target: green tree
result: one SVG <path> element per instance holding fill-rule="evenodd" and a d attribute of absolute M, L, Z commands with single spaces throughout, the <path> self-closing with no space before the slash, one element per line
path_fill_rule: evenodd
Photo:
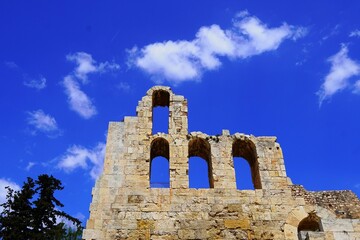
<path fill-rule="evenodd" d="M 35 184 L 32 178 L 28 178 L 20 191 L 15 191 L 9 187 L 6 188 L 8 192 L 6 197 L 7 201 L 1 205 L 3 207 L 3 211 L 0 216 L 0 236 L 4 239 L 22 239 L 18 236 L 23 236 L 23 239 L 30 239 L 31 235 L 31 227 L 33 219 L 33 212 L 32 205 L 31 201 L 35 193 L 34 188 Z"/>
<path fill-rule="evenodd" d="M 59 200 L 54 197 L 55 191 L 63 189 L 61 181 L 49 175 L 43 174 L 35 181 L 31 178 L 28 178 L 21 190 L 17 191 L 7 187 L 8 192 L 5 203 L 1 204 L 3 211 L 0 215 L 0 238 L 5 240 L 9 239 L 14 240 L 25 240 L 29 239 L 47 240 L 52 239 L 56 240 L 67 239 L 79 239 L 82 231 L 81 222 L 77 219 L 69 215 L 63 211 L 57 209 L 64 206 Z M 76 226 L 76 230 L 66 228 L 65 224 L 58 219 L 68 220 Z"/>
<path fill-rule="evenodd" d="M 69 227 L 68 229 L 67 227 L 67 231 L 64 237 L 62 238 L 65 240 L 79 240 L 83 238 L 81 238 L 82 236 L 82 228 L 78 228 L 74 229 Z"/>

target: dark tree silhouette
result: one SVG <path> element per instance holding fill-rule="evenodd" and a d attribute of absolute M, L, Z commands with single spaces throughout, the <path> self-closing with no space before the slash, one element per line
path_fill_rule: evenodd
<path fill-rule="evenodd" d="M 55 190 L 63 190 L 62 182 L 50 175 L 43 174 L 35 181 L 28 177 L 21 190 L 15 191 L 7 186 L 7 192 L 6 202 L 2 204 L 3 210 L 0 216 L 0 238 L 7 240 L 25 240 L 36 239 L 40 240 L 59 239 L 78 239 L 81 235 L 81 222 L 77 219 L 58 209 L 64 206 L 59 200 L 54 197 Z M 59 219 L 69 220 L 76 226 L 76 230 L 66 228 L 63 222 L 60 222 Z M 36 200 L 33 196 L 37 196 Z"/>
<path fill-rule="evenodd" d="M 31 239 L 31 227 L 33 223 L 33 212 L 32 205 L 31 201 L 35 192 L 34 187 L 36 186 L 32 178 L 28 178 L 20 191 L 15 191 L 9 187 L 6 187 L 8 192 L 6 197 L 7 201 L 1 205 L 3 207 L 3 211 L 0 216 L 0 236 L 4 239 Z"/>

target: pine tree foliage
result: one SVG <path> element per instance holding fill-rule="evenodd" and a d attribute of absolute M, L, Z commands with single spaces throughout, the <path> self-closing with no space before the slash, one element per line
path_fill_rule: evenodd
<path fill-rule="evenodd" d="M 54 195 L 55 191 L 63 189 L 61 181 L 49 175 L 43 174 L 35 181 L 28 177 L 21 190 L 15 191 L 7 186 L 7 191 L 6 202 L 2 204 L 3 210 L 0 216 L 0 238 L 6 240 L 31 240 L 29 239 L 46 240 L 75 239 L 80 239 L 82 230 L 81 222 L 77 219 L 64 212 L 59 210 L 63 205 Z M 60 219 L 67 220 L 73 223 L 76 229 L 67 228 L 63 222 L 59 221 Z"/>

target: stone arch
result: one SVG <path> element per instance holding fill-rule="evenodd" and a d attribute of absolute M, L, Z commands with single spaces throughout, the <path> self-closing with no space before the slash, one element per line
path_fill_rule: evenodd
<path fill-rule="evenodd" d="M 318 235 L 319 232 L 322 232 L 322 225 L 321 227 L 320 217 L 317 216 L 315 211 L 308 213 L 308 216 L 302 220 L 300 222 L 298 226 L 298 236 L 299 240 L 307 239 L 315 233 Z"/>
<path fill-rule="evenodd" d="M 165 138 L 161 137 L 157 137 L 151 142 L 150 151 L 150 162 L 149 177 L 150 185 L 151 187 L 152 179 L 151 179 L 153 168 L 153 160 L 157 157 L 162 157 L 168 160 L 167 171 L 169 172 L 165 173 L 168 175 L 170 171 L 169 168 L 169 143 Z M 169 182 L 165 184 L 170 184 Z"/>
<path fill-rule="evenodd" d="M 232 156 L 235 157 L 240 157 L 245 159 L 248 163 L 250 167 L 251 171 L 252 181 L 254 188 L 255 189 L 261 189 L 262 187 L 259 169 L 258 157 L 257 154 L 256 147 L 253 141 L 252 141 L 248 138 L 237 138 L 233 141 L 232 148 Z"/>
<path fill-rule="evenodd" d="M 305 219 L 309 217 L 309 214 L 314 213 L 319 218 L 317 222 L 318 224 L 319 222 L 319 229 L 322 231 L 321 219 L 330 219 L 335 220 L 336 218 L 335 214 L 328 210 L 322 207 L 318 206 L 311 205 L 308 205 L 304 206 L 299 206 L 290 211 L 288 215 L 285 223 L 284 228 L 285 239 L 292 240 L 297 240 L 299 239 L 298 234 L 299 226 L 301 222 Z M 306 220 L 307 221 L 310 219 Z"/>
<path fill-rule="evenodd" d="M 307 217 L 306 217 L 302 220 L 300 222 L 298 226 L 298 232 L 303 231 L 321 231 L 321 227 L 320 218 L 321 217 L 317 216 L 315 212 L 310 212 Z"/>
<path fill-rule="evenodd" d="M 173 93 L 170 87 L 166 86 L 156 85 L 158 86 L 154 86 L 149 89 L 146 93 L 147 96 L 152 96 L 154 92 L 159 90 L 166 91 L 167 91 L 172 97 Z"/>
<path fill-rule="evenodd" d="M 194 137 L 189 141 L 188 150 L 188 158 L 193 157 L 195 156 L 200 157 L 206 161 L 207 162 L 208 170 L 208 177 L 210 189 L 214 187 L 214 182 L 212 170 L 211 151 L 211 147 L 209 142 L 202 138 L 198 137 Z"/>
<path fill-rule="evenodd" d="M 152 106 L 153 108 L 158 106 L 165 107 L 169 107 L 170 103 L 170 95 L 169 91 L 167 91 L 163 89 L 157 89 L 159 90 L 154 90 L 152 93 Z"/>

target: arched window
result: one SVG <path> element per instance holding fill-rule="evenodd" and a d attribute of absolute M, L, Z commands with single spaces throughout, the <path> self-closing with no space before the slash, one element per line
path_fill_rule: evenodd
<path fill-rule="evenodd" d="M 251 170 L 250 166 L 247 161 L 247 160 L 241 157 L 233 157 L 234 166 L 235 172 L 236 182 L 236 186 L 238 190 L 253 190 L 254 188 L 253 182 L 252 181 Z"/>
<path fill-rule="evenodd" d="M 151 144 L 150 159 L 150 188 L 169 188 L 170 186 L 169 155 L 169 142 L 165 139 L 160 137 L 153 140 Z"/>
<path fill-rule="evenodd" d="M 169 121 L 169 112 L 170 96 L 169 92 L 168 92 L 164 90 L 157 90 L 153 92 L 152 97 L 152 132 L 153 134 L 159 132 L 168 133 Z"/>
<path fill-rule="evenodd" d="M 189 143 L 189 169 L 188 173 L 189 177 L 189 184 L 190 188 L 213 188 L 214 186 L 213 178 L 212 174 L 211 153 L 210 144 L 206 140 L 199 138 L 193 138 Z"/>
<path fill-rule="evenodd" d="M 261 181 L 260 177 L 258 164 L 256 150 L 254 143 L 249 140 L 236 139 L 233 143 L 232 150 L 232 154 L 234 163 L 236 180 L 237 185 L 237 189 L 261 189 Z M 247 162 L 249 167 L 244 166 L 244 162 Z M 251 178 L 250 176 L 251 173 Z"/>
<path fill-rule="evenodd" d="M 323 230 L 321 230 L 320 217 L 317 216 L 315 212 L 310 212 L 307 217 L 300 221 L 299 225 L 298 226 L 298 236 L 300 240 L 305 239 L 307 239 L 307 234 L 308 236 L 309 232 L 319 232 Z"/>

